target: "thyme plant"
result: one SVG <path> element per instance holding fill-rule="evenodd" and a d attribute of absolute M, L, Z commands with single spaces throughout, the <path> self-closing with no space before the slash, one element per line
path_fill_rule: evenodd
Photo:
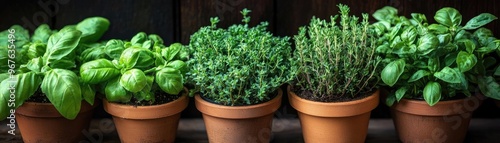
<path fill-rule="evenodd" d="M 274 92 L 283 84 L 292 80 L 295 75 L 296 70 L 291 57 L 291 49 L 289 41 L 290 37 L 276 37 L 266 30 L 268 23 L 263 22 L 253 28 L 248 25 L 250 18 L 248 14 L 251 10 L 244 9 L 240 12 L 243 16 L 243 24 L 233 25 L 226 29 L 215 27 L 220 20 L 216 17 L 211 19 L 211 25 L 201 28 L 191 36 L 189 46 L 192 57 L 188 62 L 190 69 L 188 73 L 188 80 L 196 87 L 191 93 L 199 92 L 202 96 L 219 104 L 232 106 L 239 105 L 248 105 L 260 103 L 270 100 L 275 94 Z"/>
<path fill-rule="evenodd" d="M 374 90 L 379 80 L 377 72 L 381 58 L 375 55 L 376 46 L 374 36 L 371 31 L 367 13 L 362 15 L 362 22 L 358 17 L 349 15 L 350 8 L 345 5 L 339 4 L 340 14 L 340 21 L 338 24 L 339 15 L 331 16 L 330 22 L 314 17 L 311 20 L 309 26 L 300 27 L 298 34 L 294 37 L 296 48 L 294 55 L 298 63 L 299 72 L 295 84 L 294 90 L 299 91 L 298 95 L 310 100 L 328 102 L 352 100 L 363 97 Z"/>

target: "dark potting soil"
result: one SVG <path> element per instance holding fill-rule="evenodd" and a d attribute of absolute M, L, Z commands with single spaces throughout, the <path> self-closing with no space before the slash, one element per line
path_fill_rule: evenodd
<path fill-rule="evenodd" d="M 329 102 L 333 103 L 338 102 L 345 102 L 357 100 L 362 99 L 371 95 L 375 92 L 375 91 L 364 93 L 360 93 L 361 96 L 357 96 L 353 98 L 353 97 L 348 95 L 344 96 L 336 96 L 320 95 L 322 96 L 313 95 L 313 92 L 311 91 L 303 91 L 292 87 L 291 91 L 292 90 L 298 96 L 304 99 L 313 101 L 322 102 Z"/>
<path fill-rule="evenodd" d="M 155 101 L 138 101 L 133 98 L 132 99 L 129 103 L 123 103 L 123 104 L 135 106 L 147 106 L 158 105 L 170 102 L 175 100 L 179 98 L 185 91 L 183 90 L 177 95 L 173 95 L 158 91 L 154 93 L 155 97 Z"/>
<path fill-rule="evenodd" d="M 44 103 L 50 103 L 50 102 L 46 95 L 41 92 L 40 90 L 37 90 L 32 96 L 25 101 L 25 102 L 29 102 Z"/>

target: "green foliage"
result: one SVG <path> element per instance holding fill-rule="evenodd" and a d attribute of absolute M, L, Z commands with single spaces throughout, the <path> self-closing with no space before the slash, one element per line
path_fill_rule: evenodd
<path fill-rule="evenodd" d="M 500 97 L 500 93 L 498 93 L 498 84 L 491 84 L 493 72 L 492 68 L 488 68 L 497 61 L 493 58 L 489 55 L 498 49 L 500 41 L 495 38 L 488 29 L 481 27 L 498 18 L 493 15 L 486 13 L 481 14 L 469 20 L 465 26 L 461 26 L 462 20 L 462 16 L 456 9 L 448 7 L 443 8 L 437 11 L 434 18 L 437 23 L 428 23 L 424 14 L 413 13 L 411 19 L 397 15 L 397 9 L 390 7 L 385 7 L 376 11 L 372 16 L 379 21 L 372 25 L 379 37 L 377 51 L 384 59 L 385 66 L 381 74 L 384 84 L 390 86 L 392 90 L 386 101 L 389 106 L 403 98 L 423 99 L 431 106 L 442 100 L 448 99 L 459 93 L 469 96 L 475 91 L 477 84 L 484 95 Z M 467 30 L 477 30 L 472 33 Z"/>
<path fill-rule="evenodd" d="M 20 66 L 15 71 L 14 78 L 5 78 L 0 80 L 0 98 L 4 98 L 0 102 L 0 112 L 5 114 L 9 112 L 6 105 L 10 104 L 7 100 L 10 95 L 10 87 L 14 84 L 15 94 L 15 108 L 19 107 L 28 99 L 34 95 L 36 91 L 40 90 L 63 116 L 68 119 L 74 119 L 80 111 L 81 101 L 84 100 L 91 104 L 94 102 L 95 94 L 93 87 L 87 84 L 81 83 L 78 73 L 77 62 L 81 57 L 75 52 L 82 51 L 94 44 L 107 29 L 107 26 L 103 26 L 92 21 L 98 19 L 101 21 L 108 21 L 100 17 L 93 17 L 84 20 L 77 26 L 67 26 L 58 31 L 52 30 L 45 24 L 40 25 L 34 32 L 31 38 L 28 31 L 17 25 L 12 26 L 11 29 L 15 29 L 15 41 L 16 51 L 15 64 Z M 5 33 L 9 31 L 0 32 L 0 39 L 8 37 Z M 90 36 L 93 41 L 82 41 L 81 38 Z M 4 50 L 5 43 L 0 43 L 0 49 Z M 0 55 L 0 61 L 4 59 L 4 55 Z M 91 34 L 96 31 L 102 34 Z M 7 73 L 1 70 L 3 76 Z M 2 66 L 2 70 L 7 69 Z M 1 119 L 5 118 L 2 114 Z"/>
<path fill-rule="evenodd" d="M 157 35 L 152 34 L 148 36 L 145 32 L 139 32 L 130 41 L 118 40 L 116 39 L 110 40 L 104 45 L 91 50 L 87 50 L 83 51 L 83 61 L 87 61 L 79 68 L 83 83 L 94 85 L 105 85 L 99 90 L 105 95 L 107 100 L 113 102 L 142 104 L 144 101 L 152 105 L 155 101 L 155 94 L 160 90 L 171 95 L 178 95 L 183 89 L 184 78 L 187 67 L 185 62 L 188 58 L 186 54 L 180 54 L 187 52 L 185 47 L 178 43 L 173 44 L 167 47 L 163 44 L 163 40 Z"/>
<path fill-rule="evenodd" d="M 237 105 L 246 105 L 255 104 L 270 100 L 273 93 L 283 84 L 292 80 L 297 70 L 291 57 L 291 49 L 288 37 L 276 37 L 266 30 L 268 23 L 263 22 L 253 28 L 249 26 L 250 17 L 248 17 L 249 10 L 245 9 L 241 11 L 244 24 L 233 25 L 226 29 L 217 28 L 218 18 L 211 18 L 211 25 L 201 28 L 191 36 L 189 46 L 192 56 L 188 63 L 190 69 L 188 75 L 188 80 L 196 87 L 191 93 L 199 92 L 205 97 L 219 104 L 232 106 Z"/>
<path fill-rule="evenodd" d="M 300 90 L 311 92 L 313 97 L 307 99 L 322 100 L 326 102 L 330 102 L 341 97 L 347 96 L 350 98 L 356 98 L 368 93 L 374 91 L 379 80 L 378 73 L 379 69 L 377 67 L 381 59 L 375 55 L 376 45 L 373 31 L 369 28 L 368 15 L 364 13 L 362 20 L 355 16 L 349 16 L 349 7 L 345 5 L 339 4 L 340 14 L 330 17 L 330 22 L 313 17 L 308 27 L 300 27 L 298 34 L 294 37 L 296 48 L 294 55 L 298 63 L 299 71 L 296 85 Z M 398 69 L 383 72 L 391 72 L 399 73 Z M 340 22 L 337 21 L 340 16 Z M 404 65 L 398 68 L 404 68 Z"/>

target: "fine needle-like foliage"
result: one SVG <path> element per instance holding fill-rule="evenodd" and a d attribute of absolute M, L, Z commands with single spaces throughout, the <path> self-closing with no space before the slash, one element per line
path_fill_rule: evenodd
<path fill-rule="evenodd" d="M 345 5 L 339 4 L 340 15 L 330 16 L 330 22 L 313 17 L 308 27 L 300 27 L 298 34 L 294 37 L 296 48 L 294 55 L 298 63 L 299 71 L 294 89 L 300 93 L 298 95 L 310 100 L 328 102 L 342 101 L 351 100 L 364 97 L 369 93 L 374 91 L 379 80 L 377 71 L 377 67 L 381 59 L 375 55 L 376 44 L 368 20 L 368 14 L 362 14 L 361 22 L 358 17 L 349 15 L 349 7 Z M 340 16 L 340 23 L 337 22 Z"/>
<path fill-rule="evenodd" d="M 232 106 L 239 105 L 248 105 L 260 103 L 270 100 L 277 93 L 273 93 L 283 84 L 292 80 L 295 75 L 296 70 L 291 58 L 291 49 L 288 37 L 276 37 L 266 30 L 268 23 L 263 22 L 253 28 L 248 25 L 250 18 L 248 14 L 250 10 L 245 9 L 241 12 L 243 15 L 243 20 L 244 24 L 233 25 L 226 29 L 215 27 L 219 20 L 218 18 L 211 18 L 211 26 L 202 27 L 195 33 L 191 37 L 189 45 L 192 57 L 188 62 L 190 69 L 188 73 L 188 79 L 195 87 L 192 93 L 199 92 L 203 97 L 219 104 Z"/>

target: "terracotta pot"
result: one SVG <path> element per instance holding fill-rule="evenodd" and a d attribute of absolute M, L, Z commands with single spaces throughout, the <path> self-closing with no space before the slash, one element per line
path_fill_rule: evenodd
<path fill-rule="evenodd" d="M 431 107 L 425 101 L 402 99 L 391 107 L 394 123 L 399 137 L 402 142 L 429 142 L 452 143 L 458 143 L 463 142 L 467 131 L 471 116 L 473 111 L 476 110 L 483 101 L 476 96 L 473 96 L 468 98 L 457 100 L 441 101 Z"/>
<path fill-rule="evenodd" d="M 98 102 L 94 102 L 94 106 L 92 106 L 85 101 L 82 101 L 81 106 L 80 112 L 74 120 L 69 120 L 63 117 L 51 103 L 46 103 L 26 102 L 15 111 L 16 118 L 20 131 L 22 138 L 25 143 L 63 143 L 78 142 L 84 139 L 84 135 L 82 131 L 88 130 L 90 122 L 92 117 L 93 109 L 97 106 Z"/>
<path fill-rule="evenodd" d="M 180 113 L 187 107 L 189 98 L 187 96 L 187 92 L 180 97 L 171 102 L 165 104 L 150 106 L 141 106 L 133 107 L 135 106 L 113 103 L 103 99 L 103 106 L 106 112 L 107 112 L 113 116 L 113 120 L 115 125 L 121 142 L 124 143 L 169 143 L 174 142 L 180 117 Z"/>
<path fill-rule="evenodd" d="M 364 143 L 366 138 L 371 111 L 379 104 L 379 90 L 367 97 L 359 100 L 333 103 L 325 102 L 319 102 L 308 100 L 301 98 L 291 91 L 289 86 L 287 90 L 290 104 L 298 111 L 299 118 L 302 128 L 303 135 L 305 143 L 329 143 L 333 142 L 346 143 Z"/>
<path fill-rule="evenodd" d="M 202 112 L 208 137 L 210 143 L 232 143 L 249 142 L 268 143 L 270 142 L 272 122 L 274 112 L 278 109 L 281 103 L 282 95 L 281 89 L 279 89 L 278 94 L 275 98 L 267 102 L 259 104 L 246 106 L 228 106 L 220 105 L 208 102 L 203 99 L 198 95 L 195 96 L 195 104 L 197 109 Z"/>

